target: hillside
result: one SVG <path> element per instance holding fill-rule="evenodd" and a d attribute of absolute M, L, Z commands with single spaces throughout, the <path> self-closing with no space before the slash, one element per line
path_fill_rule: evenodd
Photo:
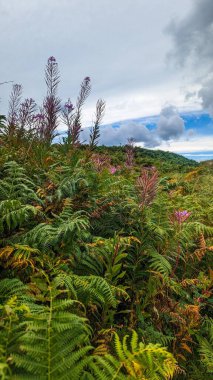
<path fill-rule="evenodd" d="M 211 166 L 209 167 L 213 166 L 213 160 L 205 160 L 207 161 L 202 161 L 202 165 L 205 166 Z"/>
<path fill-rule="evenodd" d="M 135 147 L 135 156 L 137 165 L 143 164 L 141 165 L 154 165 L 160 168 L 165 170 L 168 165 L 168 169 L 175 165 L 177 169 L 182 169 L 188 167 L 198 166 L 199 164 L 195 161 L 187 158 L 183 156 L 172 152 L 168 152 L 160 150 L 154 150 L 137 147 Z M 118 153 L 125 153 L 125 147 L 116 147 L 118 146 L 107 147 L 101 146 L 103 147 L 97 147 L 97 151 L 102 152 L 107 152 L 109 155 L 112 154 L 115 156 L 118 155 L 120 159 L 122 159 L 122 155 Z"/>

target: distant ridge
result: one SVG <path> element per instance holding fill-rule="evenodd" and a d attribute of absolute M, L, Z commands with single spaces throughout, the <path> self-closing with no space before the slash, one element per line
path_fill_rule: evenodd
<path fill-rule="evenodd" d="M 171 152 L 159 150 L 153 150 L 139 147 L 135 147 L 135 161 L 136 165 L 152 165 L 163 168 L 168 167 L 174 166 L 177 168 L 182 168 L 191 166 L 195 167 L 200 165 L 199 163 L 191 159 L 189 159 L 179 154 Z M 125 146 L 120 147 L 116 146 L 110 146 L 112 147 L 104 146 L 99 146 L 95 148 L 97 152 L 108 154 L 114 160 L 117 156 L 121 161 L 125 159 Z"/>
<path fill-rule="evenodd" d="M 207 166 L 213 166 L 213 159 L 208 160 L 202 161 L 202 165 Z"/>

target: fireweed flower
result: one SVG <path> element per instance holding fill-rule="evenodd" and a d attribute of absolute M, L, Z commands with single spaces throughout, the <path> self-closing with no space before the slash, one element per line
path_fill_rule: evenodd
<path fill-rule="evenodd" d="M 157 193 L 158 185 L 158 172 L 156 168 L 148 168 L 144 167 L 143 169 L 142 167 L 141 175 L 137 178 L 136 185 L 139 194 L 140 203 L 140 207 L 142 207 L 149 206 L 153 201 Z"/>
<path fill-rule="evenodd" d="M 131 168 L 133 167 L 134 161 L 134 140 L 135 139 L 131 138 L 129 139 L 128 140 L 128 144 L 126 146 L 126 167 L 130 169 Z"/>
<path fill-rule="evenodd" d="M 186 210 L 182 210 L 184 211 L 177 210 L 179 211 L 174 211 L 173 217 L 172 218 L 172 222 L 178 222 L 178 224 L 182 224 L 184 222 L 190 217 L 191 214 L 192 213 Z"/>
<path fill-rule="evenodd" d="M 86 85 L 89 84 L 90 80 L 91 82 L 91 78 L 88 76 L 84 78 L 84 80 L 86 84 Z"/>
<path fill-rule="evenodd" d="M 113 166 L 109 168 L 109 172 L 112 174 L 115 174 L 117 170 L 117 168 Z"/>
<path fill-rule="evenodd" d="M 97 154 L 92 156 L 92 162 L 96 169 L 96 170 L 100 172 L 103 169 L 109 167 L 110 161 L 109 163 L 109 158 L 107 156 L 101 155 L 100 155 Z"/>
<path fill-rule="evenodd" d="M 56 58 L 53 56 L 51 56 L 48 58 L 48 62 L 51 63 L 56 63 Z"/>
<path fill-rule="evenodd" d="M 74 107 L 70 100 L 68 100 L 65 104 L 64 106 L 68 113 L 72 112 L 74 109 Z"/>
<path fill-rule="evenodd" d="M 39 113 L 35 115 L 34 118 L 39 121 L 43 121 L 45 117 L 44 116 L 43 114 Z"/>

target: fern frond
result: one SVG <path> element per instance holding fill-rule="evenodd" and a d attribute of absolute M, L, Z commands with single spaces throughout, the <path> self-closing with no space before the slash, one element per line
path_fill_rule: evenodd
<path fill-rule="evenodd" d="M 132 337 L 130 342 L 131 350 L 129 350 L 127 342 L 128 336 L 123 337 L 124 338 L 122 343 L 116 333 L 114 343 L 115 345 L 116 357 L 108 354 L 103 357 L 95 357 L 95 363 L 91 363 L 90 367 L 94 373 L 96 379 L 122 379 L 126 378 L 132 380 L 136 379 L 151 380 L 160 380 L 164 379 L 167 380 L 171 379 L 177 370 L 177 366 L 176 361 L 171 353 L 167 351 L 165 347 L 162 347 L 158 344 L 151 344 L 146 345 L 141 342 L 137 343 L 137 333 L 134 331 L 134 337 Z"/>
<path fill-rule="evenodd" d="M 73 241 L 78 235 L 84 237 L 89 227 L 88 217 L 83 213 L 79 211 L 73 213 L 70 209 L 65 207 L 65 208 L 59 216 L 55 215 L 55 219 L 53 220 L 52 224 L 40 223 L 29 232 L 25 235 L 24 242 L 30 246 L 45 250 L 52 247 L 56 247 L 63 243 L 66 244 L 72 244 Z"/>
<path fill-rule="evenodd" d="M 5 164 L 3 168 L 3 177 L 0 181 L 0 199 L 5 200 L 10 200 L 14 199 L 18 200 L 23 203 L 35 201 L 41 204 L 41 200 L 38 197 L 36 193 L 36 187 L 33 181 L 27 176 L 24 168 L 14 161 L 10 161 Z"/>
<path fill-rule="evenodd" d="M 206 321 L 207 326 L 207 330 L 208 338 L 204 338 L 204 337 L 199 339 L 200 344 L 200 348 L 199 351 L 201 356 L 201 360 L 207 370 L 208 373 L 213 373 L 213 320 L 211 319 L 210 319 Z"/>
<path fill-rule="evenodd" d="M 29 266 L 34 272 L 36 265 L 34 264 L 39 262 L 42 266 L 41 260 L 38 255 L 39 255 L 39 251 L 30 247 L 26 245 L 15 244 L 12 246 L 7 246 L 1 249 L 0 250 L 0 261 L 1 259 L 5 268 L 11 267 L 11 268 L 20 270 L 21 269 L 25 269 Z"/>
<path fill-rule="evenodd" d="M 150 266 L 151 269 L 158 272 L 162 274 L 163 276 L 168 277 L 171 272 L 172 268 L 170 263 L 169 262 L 166 258 L 166 257 L 162 255 L 155 251 L 151 253 Z"/>
<path fill-rule="evenodd" d="M 38 212 L 37 208 L 31 205 L 24 205 L 18 200 L 5 200 L 1 202 L 0 203 L 0 227 L 3 232 L 6 228 L 9 230 L 16 229 L 14 228 L 20 227 L 25 224 L 32 218 L 36 216 Z"/>

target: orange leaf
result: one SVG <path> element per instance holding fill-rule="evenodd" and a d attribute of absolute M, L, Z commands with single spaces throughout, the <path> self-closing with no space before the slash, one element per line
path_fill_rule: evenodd
<path fill-rule="evenodd" d="M 190 353 L 192 353 L 192 350 L 191 349 L 187 344 L 183 343 L 181 345 L 182 348 Z"/>

